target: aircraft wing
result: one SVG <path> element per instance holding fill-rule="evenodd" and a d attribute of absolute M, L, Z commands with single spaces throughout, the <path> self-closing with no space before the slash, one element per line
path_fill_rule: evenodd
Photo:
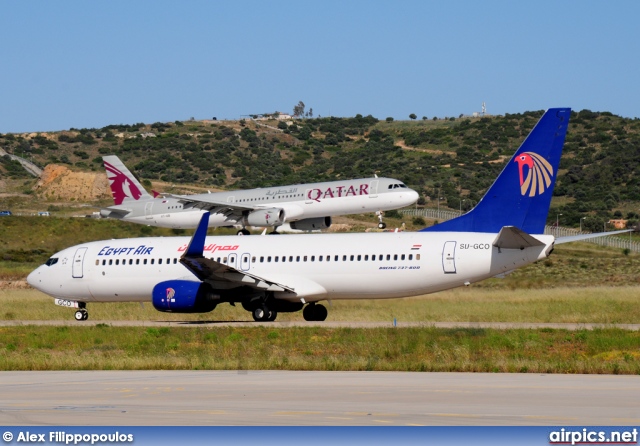
<path fill-rule="evenodd" d="M 163 194 L 163 196 L 175 199 L 182 203 L 185 209 L 192 208 L 200 209 L 208 211 L 211 213 L 224 215 L 228 219 L 233 219 L 237 220 L 242 216 L 244 211 L 251 211 L 264 208 L 264 206 L 241 205 L 237 203 L 232 203 L 206 199 L 194 199 L 189 196 L 169 194 Z"/>
<path fill-rule="evenodd" d="M 207 258 L 203 256 L 204 247 L 208 225 L 209 213 L 205 213 L 202 218 L 198 227 L 187 249 L 180 259 L 180 262 L 192 272 L 196 277 L 202 281 L 213 282 L 227 282 L 246 285 L 258 289 L 268 291 L 282 291 L 295 293 L 294 289 L 285 285 L 246 272 Z"/>
<path fill-rule="evenodd" d="M 632 232 L 636 232 L 636 229 L 626 229 L 617 231 L 605 232 L 586 234 L 582 234 L 574 236 L 570 236 L 560 237 L 555 240 L 555 244 L 560 244 L 573 242 L 578 241 L 591 239 L 606 236 L 610 236 L 615 235 Z"/>

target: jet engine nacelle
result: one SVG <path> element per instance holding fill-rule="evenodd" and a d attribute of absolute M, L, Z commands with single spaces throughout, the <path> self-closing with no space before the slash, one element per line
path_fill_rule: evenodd
<path fill-rule="evenodd" d="M 313 218 L 298 220 L 299 221 L 290 222 L 289 224 L 292 229 L 298 230 L 309 231 L 330 228 L 332 221 L 330 216 L 326 217 Z"/>
<path fill-rule="evenodd" d="M 245 217 L 245 226 L 279 226 L 283 224 L 285 219 L 285 213 L 283 209 L 275 208 L 270 208 L 266 209 L 261 209 L 253 211 Z"/>
<path fill-rule="evenodd" d="M 210 286 L 204 283 L 184 280 L 171 280 L 162 282 L 154 286 L 152 293 L 152 302 L 156 310 L 164 312 L 185 313 L 200 313 L 209 312 L 216 308 L 218 295 L 214 294 Z"/>

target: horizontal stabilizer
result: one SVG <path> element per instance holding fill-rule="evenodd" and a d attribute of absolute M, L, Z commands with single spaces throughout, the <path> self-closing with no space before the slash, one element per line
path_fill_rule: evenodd
<path fill-rule="evenodd" d="M 530 247 L 546 245 L 542 242 L 523 231 L 513 226 L 505 226 L 500 231 L 497 237 L 493 242 L 493 246 L 497 247 L 500 249 L 519 249 L 521 250 Z"/>
<path fill-rule="evenodd" d="M 560 244 L 573 242 L 592 239 L 601 237 L 606 236 L 611 236 L 626 233 L 633 232 L 637 231 L 634 229 L 626 229 L 628 230 L 623 230 L 607 232 L 584 234 L 573 236 L 560 237 L 555 240 L 555 244 Z"/>

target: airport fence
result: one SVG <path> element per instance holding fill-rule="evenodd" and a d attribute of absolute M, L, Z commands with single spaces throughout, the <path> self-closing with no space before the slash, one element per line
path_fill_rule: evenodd
<path fill-rule="evenodd" d="M 640 242 L 632 240 L 631 236 L 626 234 L 622 236 L 607 236 L 584 240 L 582 241 L 609 247 L 624 249 L 628 249 L 633 252 L 640 252 Z M 410 217 L 416 217 L 418 216 L 439 221 L 445 221 L 460 216 L 460 212 L 441 210 L 428 208 L 426 209 L 410 209 L 400 210 L 400 213 Z M 545 226 L 545 234 L 552 235 L 556 237 L 574 236 L 589 233 L 571 228 L 551 226 Z"/>

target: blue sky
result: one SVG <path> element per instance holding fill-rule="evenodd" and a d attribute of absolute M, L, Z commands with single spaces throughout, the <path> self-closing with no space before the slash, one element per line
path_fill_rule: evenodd
<path fill-rule="evenodd" d="M 567 106 L 577 110 L 607 111 L 626 117 L 640 117 L 640 26 L 640 2 L 633 0 L 605 1 L 331 1 L 134 1 L 105 0 L 56 2 L 0 0 L 0 133 L 47 131 L 133 123 L 212 118 L 237 119 L 243 115 L 277 111 L 290 112 L 300 99 L 319 116 L 353 116 L 358 113 L 381 118 L 408 119 L 409 113 L 431 117 L 455 116 L 480 111 L 483 100 L 492 115 Z"/>

